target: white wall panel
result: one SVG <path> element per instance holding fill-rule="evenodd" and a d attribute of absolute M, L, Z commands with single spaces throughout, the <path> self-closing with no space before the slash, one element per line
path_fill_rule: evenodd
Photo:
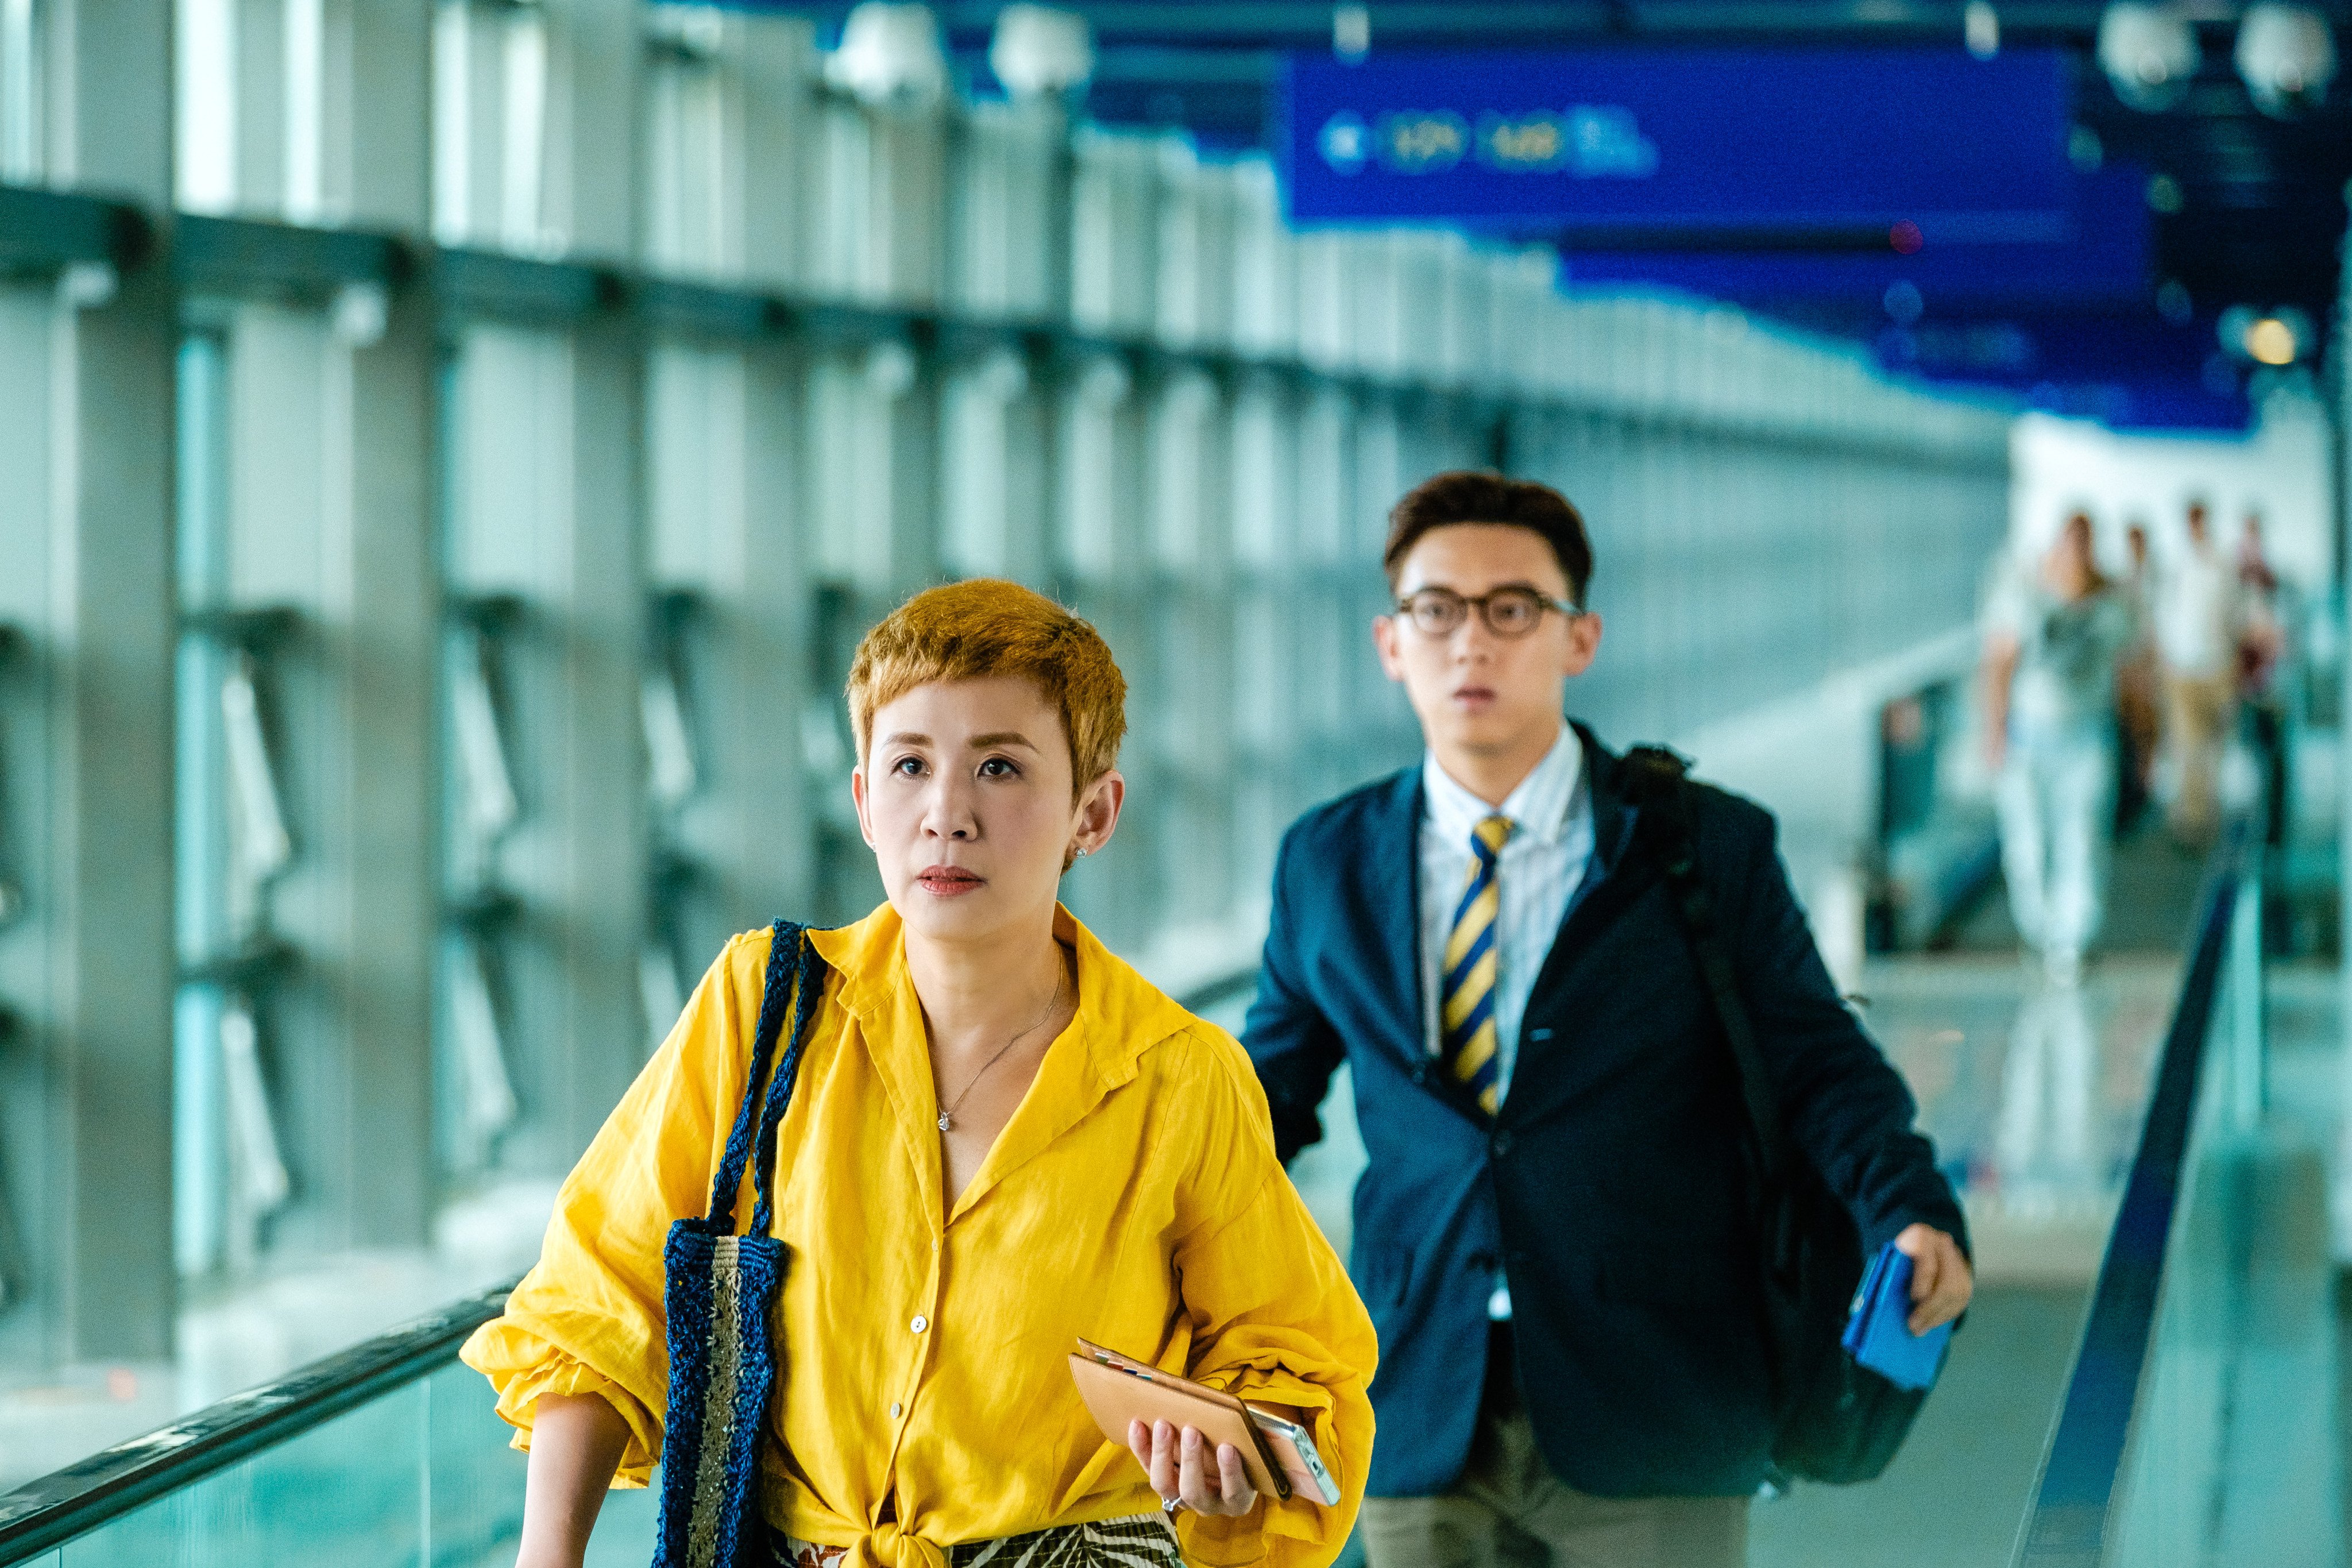
<path fill-rule="evenodd" d="M 1297 242 L 1283 223 L 1277 177 L 1270 159 L 1251 156 L 1233 164 L 1233 343 L 1243 353 L 1271 358 L 1297 358 L 1298 342 Z"/>
<path fill-rule="evenodd" d="M 1071 321 L 1079 331 L 1110 337 L 1148 337 L 1157 321 L 1161 152 L 1158 136 L 1089 128 L 1078 130 L 1073 140 Z"/>
<path fill-rule="evenodd" d="M 820 110 L 824 154 L 814 239 L 813 284 L 821 294 L 891 305 L 925 305 L 938 301 L 946 280 L 948 259 L 948 126 L 944 111 L 937 106 L 914 103 L 872 106 L 835 95 L 825 100 Z"/>
<path fill-rule="evenodd" d="M 654 348 L 647 366 L 647 584 L 658 594 L 689 595 L 677 656 L 696 783 L 665 827 L 667 848 L 686 857 L 692 878 L 651 938 L 673 942 L 681 980 L 688 986 L 729 935 L 808 907 L 811 791 L 845 788 L 838 766 L 826 780 L 808 777 L 802 716 L 812 700 L 831 708 L 831 693 L 813 692 L 807 655 L 817 579 L 803 547 L 799 356 L 782 344 L 749 348 L 667 342 Z M 647 1017 L 648 1029 L 667 1029 L 668 1021 Z"/>
<path fill-rule="evenodd" d="M 954 302 L 977 315 L 1034 321 L 1060 319 L 1066 311 L 1069 255 L 1067 192 L 1069 180 L 1067 118 L 1058 104 L 1041 100 L 974 104 L 961 128 L 952 190 Z"/>
<path fill-rule="evenodd" d="M 10 1055 L 1 1174 L 28 1210 L 29 1254 L 16 1268 L 21 1312 L 0 1318 L 0 1363 L 147 1359 L 169 1354 L 173 1305 L 171 1140 L 172 855 L 173 297 L 163 268 L 12 279 L 0 297 L 0 622 L 16 627 L 20 651 L 0 683 L 10 814 L 26 898 L 22 916 L 0 935 L 0 995 L 23 1024 Z M 114 0 L 51 0 L 39 8 L 40 64 L 22 58 L 10 89 L 19 156 L 36 141 L 47 182 L 163 208 L 173 191 L 170 9 Z M 19 1138 L 27 1133 L 39 1177 L 27 1184 Z"/>

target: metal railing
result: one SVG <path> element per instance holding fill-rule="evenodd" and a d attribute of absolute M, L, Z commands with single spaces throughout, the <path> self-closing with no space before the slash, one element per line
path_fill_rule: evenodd
<path fill-rule="evenodd" d="M 269 1383 L 236 1394 L 153 1432 L 115 1446 L 0 1497 L 0 1565 L 22 1563 L 267 1448 L 275 1447 L 454 1362 L 459 1347 L 477 1326 L 500 1314 L 509 1288 L 477 1294 Z"/>
<path fill-rule="evenodd" d="M 2242 1131 L 2260 1121 L 2263 1086 L 2261 1005 L 2261 845 L 2258 834 L 2241 823 L 2216 855 L 2200 900 L 2189 958 L 2160 1057 L 2141 1135 L 2103 1258 L 2074 1365 L 2013 1555 L 2015 1568 L 2093 1568 L 2114 1560 L 2130 1447 L 2144 1417 L 2150 1358 L 2191 1171 L 2192 1135 L 2200 1125 L 2201 1091 L 2227 1090 L 2232 1103 L 2223 1109 Z M 2226 976 L 2231 1005 L 2225 1062 L 2208 1063 Z"/>

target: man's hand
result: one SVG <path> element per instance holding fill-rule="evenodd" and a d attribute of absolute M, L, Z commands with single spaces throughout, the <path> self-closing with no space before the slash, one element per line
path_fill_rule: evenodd
<path fill-rule="evenodd" d="M 1894 1246 L 1914 1262 L 1911 1296 L 1914 1306 L 1906 1323 L 1915 1337 L 1957 1318 L 1969 1303 L 1973 1291 L 1973 1277 L 1969 1262 L 1953 1237 L 1923 1223 L 1909 1226 L 1895 1238 Z"/>
<path fill-rule="evenodd" d="M 1247 1513 L 1257 1502 L 1257 1494 L 1247 1478 L 1242 1457 L 1234 1445 L 1219 1445 L 1213 1455 L 1199 1429 L 1187 1426 L 1180 1431 L 1165 1420 L 1148 1426 L 1139 1419 L 1129 1422 L 1129 1447 L 1147 1471 L 1152 1487 L 1164 1501 L 1179 1499 L 1183 1506 L 1207 1515 L 1236 1516 Z"/>

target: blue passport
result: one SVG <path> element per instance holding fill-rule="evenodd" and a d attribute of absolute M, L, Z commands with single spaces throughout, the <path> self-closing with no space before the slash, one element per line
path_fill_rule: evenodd
<path fill-rule="evenodd" d="M 1865 1270 L 1842 1342 L 1856 1362 L 1908 1391 L 1930 1389 L 1937 1377 L 1953 1329 L 1949 1322 L 1916 1336 L 1907 1328 L 1914 1267 L 1911 1258 L 1890 1244 L 1883 1246 Z"/>

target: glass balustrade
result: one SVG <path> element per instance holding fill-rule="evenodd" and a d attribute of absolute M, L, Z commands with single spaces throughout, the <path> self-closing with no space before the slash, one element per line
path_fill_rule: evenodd
<path fill-rule="evenodd" d="M 494 1414 L 481 1376 L 451 1360 L 432 1372 L 121 1514 L 26 1562 L 43 1568 L 265 1568 L 331 1563 L 341 1568 L 485 1568 L 512 1563 L 519 1542 L 527 1457 L 508 1446 L 511 1432 Z M 656 1493 L 635 1489 L 610 1493 L 586 1560 L 592 1568 L 639 1568 L 652 1558 Z M 181 1426 L 141 1440 L 149 1447 L 163 1449 L 186 1434 Z M 18 1562 L 0 1546 L 0 1563 Z"/>

